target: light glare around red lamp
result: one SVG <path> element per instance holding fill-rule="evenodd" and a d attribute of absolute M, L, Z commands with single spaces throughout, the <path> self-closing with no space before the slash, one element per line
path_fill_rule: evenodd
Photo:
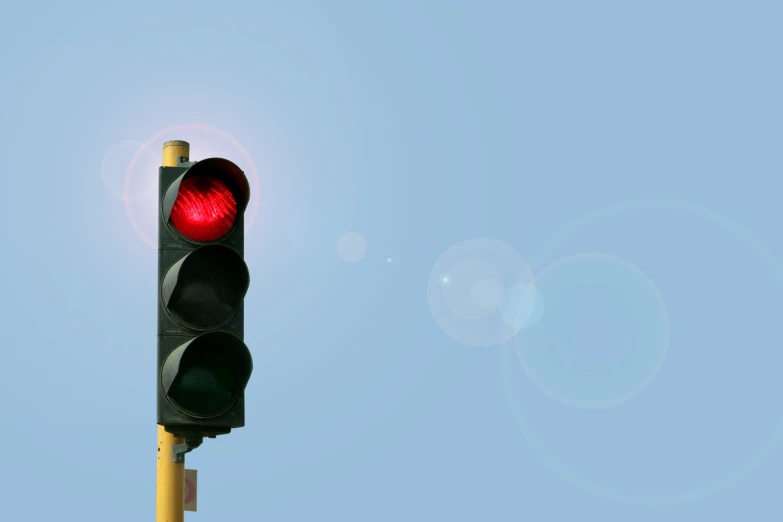
<path fill-rule="evenodd" d="M 222 182 L 213 178 L 194 176 L 183 180 L 179 187 L 178 195 L 171 212 L 170 217 L 171 222 L 177 230 L 187 238 L 197 241 L 214 241 L 226 235 L 234 225 L 237 215 L 237 205 L 235 197 L 229 188 Z"/>

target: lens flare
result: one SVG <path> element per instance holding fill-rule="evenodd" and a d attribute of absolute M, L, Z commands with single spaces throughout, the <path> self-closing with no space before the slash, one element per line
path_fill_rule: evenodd
<path fill-rule="evenodd" d="M 427 290 L 427 300 L 434 320 L 449 337 L 467 346 L 486 347 L 494 346 L 508 341 L 524 327 L 526 318 L 521 314 L 523 293 L 510 291 L 521 286 L 528 286 L 532 281 L 532 273 L 526 261 L 510 246 L 500 241 L 486 238 L 476 238 L 453 245 L 437 260 L 430 275 Z"/>
<path fill-rule="evenodd" d="M 505 290 L 501 300 L 500 307 L 501 316 L 504 322 L 516 330 L 531 328 L 537 324 L 543 316 L 545 307 L 543 298 L 536 287 L 535 281 L 512 285 Z"/>
<path fill-rule="evenodd" d="M 159 158 L 154 149 L 139 141 L 125 140 L 114 144 L 106 153 L 101 164 L 101 180 L 106 191 L 113 197 L 119 200 L 126 200 L 133 203 L 143 200 L 155 200 L 157 194 L 158 184 L 157 176 L 159 164 Z M 125 188 L 125 179 L 128 166 L 135 157 L 132 181 L 126 192 Z"/>
<path fill-rule="evenodd" d="M 658 374 L 665 359 L 669 338 L 669 321 L 666 306 L 652 281 L 638 268 L 625 260 L 604 254 L 581 254 L 559 260 L 536 275 L 536 289 L 545 300 L 547 308 L 536 327 L 524 329 L 515 339 L 520 362 L 528 377 L 546 394 L 565 405 L 581 408 L 605 408 L 618 405 L 638 395 Z"/>
<path fill-rule="evenodd" d="M 362 260 L 366 254 L 367 248 L 366 241 L 363 236 L 355 232 L 349 232 L 344 234 L 338 239 L 337 246 L 337 252 L 339 257 L 344 261 L 354 263 Z"/>
<path fill-rule="evenodd" d="M 525 440 L 549 468 L 583 491 L 613 502 L 646 506 L 673 506 L 706 498 L 731 488 L 766 462 L 783 441 L 783 419 L 768 412 L 775 410 L 780 391 L 780 352 L 768 348 L 780 344 L 779 318 L 783 310 L 779 297 L 783 280 L 783 265 L 773 252 L 734 220 L 692 203 L 672 201 L 628 201 L 590 212 L 565 226 L 533 258 L 533 265 L 546 267 L 536 271 L 536 288 L 543 295 L 544 312 L 534 327 L 518 336 L 516 349 L 507 350 L 503 358 L 505 391 L 510 410 Z M 651 388 L 621 407 L 589 410 L 563 407 L 562 402 L 601 405 L 635 388 L 618 386 L 632 377 L 644 377 L 645 360 L 622 351 L 607 354 L 624 363 L 616 366 L 617 380 L 593 351 L 578 350 L 591 335 L 611 333 L 607 328 L 596 329 L 600 315 L 614 312 L 612 333 L 633 334 L 633 324 L 642 326 L 631 343 L 604 338 L 603 347 L 644 346 L 651 333 L 661 341 L 664 330 L 652 327 L 665 318 L 649 279 L 632 266 L 607 257 L 564 256 L 562 250 L 589 249 L 616 252 L 626 259 L 644 260 L 644 269 L 661 289 L 671 314 L 674 356 Z M 648 351 L 647 356 L 662 355 L 662 351 Z"/>
<path fill-rule="evenodd" d="M 156 212 L 145 206 L 140 206 L 134 203 L 132 196 L 134 189 L 140 182 L 137 177 L 141 176 L 138 170 L 143 170 L 145 177 L 151 175 L 156 181 L 157 169 L 140 169 L 140 165 L 144 165 L 145 152 L 154 145 L 169 139 L 180 139 L 189 142 L 195 148 L 190 151 L 193 159 L 206 159 L 201 156 L 197 156 L 192 152 L 205 143 L 213 144 L 217 157 L 232 157 L 237 154 L 243 159 L 244 169 L 249 178 L 250 186 L 255 187 L 260 185 L 258 172 L 252 157 L 238 140 L 223 130 L 202 123 L 182 123 L 165 128 L 156 132 L 143 142 L 125 170 L 123 198 L 127 216 L 138 237 L 151 248 L 155 249 L 159 247 L 155 237 L 157 227 Z M 259 211 L 260 197 L 250 198 L 249 205 L 244 214 L 244 227 L 246 232 L 251 230 Z M 160 166 L 156 159 L 155 163 Z"/>

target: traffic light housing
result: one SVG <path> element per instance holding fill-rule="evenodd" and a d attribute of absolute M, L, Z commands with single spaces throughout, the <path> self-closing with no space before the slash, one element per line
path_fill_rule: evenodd
<path fill-rule="evenodd" d="M 245 425 L 244 391 L 252 371 L 252 358 L 244 340 L 243 301 L 249 285 L 249 273 L 244 260 L 244 214 L 250 195 L 249 184 L 243 172 L 231 161 L 219 157 L 193 162 L 182 156 L 174 167 L 162 166 L 159 172 L 159 232 L 157 421 L 168 433 L 188 439 L 218 436 Z"/>

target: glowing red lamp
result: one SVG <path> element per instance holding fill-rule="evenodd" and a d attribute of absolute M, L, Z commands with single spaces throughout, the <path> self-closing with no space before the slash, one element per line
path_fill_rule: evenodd
<path fill-rule="evenodd" d="M 186 177 L 180 184 L 177 198 L 171 211 L 170 220 L 174 227 L 187 238 L 197 241 L 214 241 L 226 235 L 233 228 L 237 215 L 237 202 L 232 192 L 224 183 L 217 179 L 204 176 Z"/>

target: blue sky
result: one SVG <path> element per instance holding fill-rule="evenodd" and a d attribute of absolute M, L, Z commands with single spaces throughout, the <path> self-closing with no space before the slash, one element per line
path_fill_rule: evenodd
<path fill-rule="evenodd" d="M 22 3 L 4 7 L 0 17 L 2 189 L 0 193 L 5 337 L 0 457 L 0 519 L 135 521 L 154 517 L 155 477 L 156 252 L 152 247 L 155 204 L 150 194 L 163 141 L 188 139 L 194 160 L 216 154 L 236 161 L 249 175 L 253 200 L 247 216 L 246 259 L 250 272 L 245 337 L 256 365 L 246 392 L 247 427 L 202 445 L 186 462 L 199 471 L 199 510 L 189 520 L 360 521 L 608 521 L 779 520 L 782 514 L 781 331 L 783 259 L 780 165 L 783 78 L 779 66 L 781 6 L 778 2 L 251 2 Z"/>

